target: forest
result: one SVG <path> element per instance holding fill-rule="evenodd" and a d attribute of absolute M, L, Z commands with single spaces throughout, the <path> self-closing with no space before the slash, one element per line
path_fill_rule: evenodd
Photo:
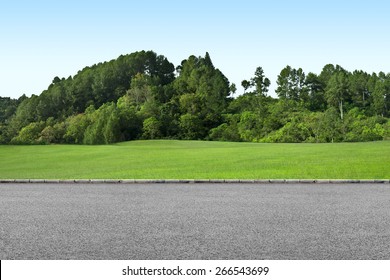
<path fill-rule="evenodd" d="M 303 69 L 286 66 L 276 78 L 276 99 L 269 94 L 270 81 L 261 66 L 254 70 L 254 76 L 240 82 L 245 92 L 239 96 L 235 94 L 237 89 L 219 69 L 214 66 L 208 53 L 203 57 L 191 56 L 176 67 L 165 57 L 152 51 L 140 51 L 82 69 L 76 75 L 65 78 L 55 77 L 50 85 L 40 95 L 22 96 L 17 99 L 0 96 L 0 144 L 48 144 L 55 143 L 78 144 L 105 144 L 138 139 L 187 139 L 196 140 L 297 143 L 350 142 L 386 140 L 390 139 L 390 73 L 367 73 L 361 70 L 350 72 L 338 65 L 329 64 L 324 66 L 320 74 L 305 73 Z"/>

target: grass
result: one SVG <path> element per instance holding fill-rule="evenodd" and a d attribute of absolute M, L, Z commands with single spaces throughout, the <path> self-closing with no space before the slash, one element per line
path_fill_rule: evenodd
<path fill-rule="evenodd" d="M 300 144 L 267 144 L 190 141 L 157 140 L 155 141 L 136 141 L 100 146 L 60 145 L 38 146 L 0 146 L 0 179 L 139 179 L 322 179 L 390 179 L 390 141 L 358 143 Z"/>

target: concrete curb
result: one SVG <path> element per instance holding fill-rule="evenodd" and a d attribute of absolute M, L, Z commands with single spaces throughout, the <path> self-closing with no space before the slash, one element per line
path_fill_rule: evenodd
<path fill-rule="evenodd" d="M 65 180 L 57 179 L 0 179 L 0 184 L 5 184 L 16 183 L 21 184 L 25 183 L 54 184 L 169 184 L 191 184 L 189 183 L 200 184 L 208 183 L 217 184 L 223 183 L 264 184 L 339 184 L 357 184 L 361 183 L 370 184 L 390 184 L 390 179 L 372 179 L 368 180 L 344 179 L 257 179 L 195 179 L 143 179 L 69 179 Z"/>

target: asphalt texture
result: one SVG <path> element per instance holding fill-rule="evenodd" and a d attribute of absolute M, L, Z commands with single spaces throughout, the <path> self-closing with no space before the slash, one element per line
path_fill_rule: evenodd
<path fill-rule="evenodd" d="M 172 184 L 9 184 L 0 184 L 0 259 L 112 259 L 116 260 L 137 259 L 273 259 L 280 260 L 303 259 L 328 259 L 332 260 L 347 259 L 390 259 L 390 184 Z"/>

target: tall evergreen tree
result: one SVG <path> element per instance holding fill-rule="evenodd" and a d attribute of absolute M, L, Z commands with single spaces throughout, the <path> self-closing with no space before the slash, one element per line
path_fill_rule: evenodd
<path fill-rule="evenodd" d="M 328 83 L 326 89 L 326 94 L 327 100 L 329 105 L 334 107 L 338 109 L 340 113 L 340 119 L 343 120 L 344 116 L 344 110 L 345 104 L 349 97 L 350 92 L 349 91 L 349 81 L 347 73 L 345 71 L 341 71 L 333 74 Z"/>

